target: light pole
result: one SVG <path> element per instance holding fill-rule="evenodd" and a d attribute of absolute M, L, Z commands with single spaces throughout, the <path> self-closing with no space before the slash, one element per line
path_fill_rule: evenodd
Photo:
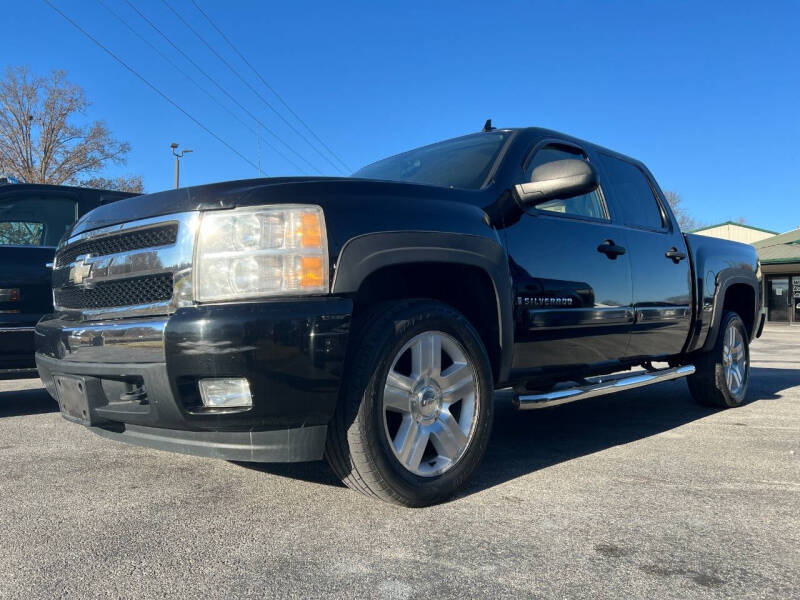
<path fill-rule="evenodd" d="M 183 157 L 186 153 L 190 153 L 193 151 L 190 149 L 185 149 L 179 152 L 178 154 L 177 149 L 180 144 L 172 142 L 171 145 L 172 152 L 175 157 L 175 188 L 177 189 L 179 186 L 179 159 Z"/>

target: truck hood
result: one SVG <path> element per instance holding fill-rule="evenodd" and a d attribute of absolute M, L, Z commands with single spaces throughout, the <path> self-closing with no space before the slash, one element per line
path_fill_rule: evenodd
<path fill-rule="evenodd" d="M 283 177 L 232 181 L 170 190 L 123 199 L 95 209 L 83 216 L 73 227 L 72 235 L 116 224 L 174 213 L 199 210 L 214 210 L 261 204 L 300 203 L 325 204 L 341 197 L 388 197 L 418 198 L 422 197 L 461 201 L 467 197 L 479 205 L 484 196 L 479 192 L 460 190 L 406 183 L 363 179 L 326 177 Z"/>

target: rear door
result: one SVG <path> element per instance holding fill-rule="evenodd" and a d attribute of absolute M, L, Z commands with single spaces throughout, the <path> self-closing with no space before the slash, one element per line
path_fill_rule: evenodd
<path fill-rule="evenodd" d="M 634 320 L 628 351 L 629 357 L 656 358 L 680 353 L 688 337 L 691 324 L 691 268 L 685 239 L 667 209 L 663 197 L 651 176 L 641 165 L 619 156 L 600 151 L 596 154 L 606 195 L 625 227 L 630 260 L 633 289 Z"/>
<path fill-rule="evenodd" d="M 528 210 L 517 223 L 507 225 L 505 232 L 511 271 L 515 286 L 515 339 L 512 376 L 522 378 L 529 372 L 601 364 L 616 361 L 625 355 L 633 317 L 631 279 L 629 256 L 625 251 L 624 229 L 613 223 L 601 189 L 575 198 L 553 200 Z M 557 140 L 540 142 L 529 154 L 520 183 L 529 180 L 532 169 L 547 162 L 569 158 L 588 160 L 586 152 L 575 144 Z"/>

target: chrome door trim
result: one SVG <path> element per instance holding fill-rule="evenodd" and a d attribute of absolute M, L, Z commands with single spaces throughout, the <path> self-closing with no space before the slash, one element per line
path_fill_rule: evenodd
<path fill-rule="evenodd" d="M 567 328 L 575 328 L 630 324 L 634 322 L 634 310 L 632 306 L 616 306 L 612 307 L 565 308 L 543 309 L 529 309 L 527 312 L 528 326 L 531 331 L 537 331 Z"/>
<path fill-rule="evenodd" d="M 645 305 L 634 307 L 635 319 L 637 323 L 671 323 L 691 318 L 691 307 L 687 305 L 663 306 L 649 306 Z"/>

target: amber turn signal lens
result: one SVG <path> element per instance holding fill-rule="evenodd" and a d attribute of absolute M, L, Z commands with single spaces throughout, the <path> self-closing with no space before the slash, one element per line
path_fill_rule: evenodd
<path fill-rule="evenodd" d="M 323 263 L 322 258 L 316 257 L 303 257 L 301 265 L 301 287 L 317 287 L 321 285 L 323 281 Z"/>
<path fill-rule="evenodd" d="M 322 236 L 319 215 L 315 213 L 303 213 L 301 216 L 301 243 L 302 247 L 320 247 Z"/>

